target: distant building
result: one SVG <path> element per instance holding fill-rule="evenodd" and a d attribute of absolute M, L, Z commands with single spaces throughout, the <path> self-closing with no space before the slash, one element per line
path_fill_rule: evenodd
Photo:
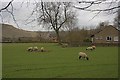
<path fill-rule="evenodd" d="M 91 36 L 92 43 L 119 43 L 120 39 L 119 35 L 120 31 L 111 25 L 110 25 L 108 26 L 107 26 L 103 29 L 95 34 Z"/>

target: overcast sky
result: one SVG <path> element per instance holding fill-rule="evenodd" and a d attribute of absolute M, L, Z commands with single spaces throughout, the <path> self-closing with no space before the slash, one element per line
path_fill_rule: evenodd
<path fill-rule="evenodd" d="M 26 26 L 26 23 L 32 20 L 37 16 L 35 15 L 29 18 L 29 20 L 27 22 L 25 21 L 30 15 L 35 6 L 34 7 L 33 2 L 36 0 L 27 0 L 25 3 L 24 0 L 14 0 L 13 4 L 14 10 L 14 15 L 16 20 L 18 24 L 21 29 L 30 30 L 32 30 L 41 31 L 46 30 L 40 26 L 37 25 L 37 22 L 32 22 L 34 23 L 28 24 Z M 77 23 L 79 24 L 77 24 L 80 28 L 85 27 L 89 28 L 93 28 L 99 24 L 100 22 L 109 21 L 111 25 L 112 24 L 113 24 L 114 19 L 116 15 L 117 14 L 109 14 L 112 12 L 102 12 L 99 14 L 93 19 L 92 19 L 97 13 L 98 12 L 93 12 L 83 11 L 76 9 L 75 8 L 77 15 L 78 21 Z M 17 26 L 14 21 L 12 15 L 11 17 L 10 13 L 8 13 L 4 11 L 5 12 L 0 13 L 3 16 L 1 17 L 0 18 L 0 23 L 5 22 L 3 23 L 8 23 L 14 25 L 16 28 Z M 92 9 L 105 9 L 109 7 L 109 6 L 111 7 L 119 5 L 116 3 L 112 3 L 111 5 L 109 4 L 95 5 L 89 8 Z M 0 6 L 0 9 L 6 5 L 11 0 L 0 0 L 0 4 L 2 4 L 2 6 Z M 83 7 L 87 5 L 83 5 L 77 4 L 75 1 L 74 3 L 75 5 L 81 7 Z M 32 3 L 27 3 L 27 1 L 29 1 Z M 10 8 L 11 7 L 7 8 L 10 9 Z"/>

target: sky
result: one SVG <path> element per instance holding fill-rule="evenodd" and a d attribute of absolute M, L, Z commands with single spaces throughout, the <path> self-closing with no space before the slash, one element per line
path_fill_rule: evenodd
<path fill-rule="evenodd" d="M 7 23 L 13 25 L 18 28 L 31 31 L 46 31 L 46 29 L 39 25 L 38 24 L 37 22 L 33 22 L 28 24 L 27 23 L 34 19 L 35 19 L 36 15 L 33 15 L 31 18 L 30 16 L 35 6 L 34 5 L 34 1 L 39 1 L 37 0 L 26 0 L 26 2 L 23 0 L 15 0 L 13 1 L 13 5 L 14 9 L 13 10 L 14 14 L 17 24 L 14 21 L 12 16 L 8 12 L 4 11 L 1 13 L 0 13 L 2 17 L 0 17 L 0 23 Z M 112 14 L 112 12 L 102 12 L 99 14 L 94 18 L 93 17 L 98 13 L 96 12 L 82 11 L 78 9 L 73 9 L 76 11 L 77 15 L 77 20 L 78 18 L 77 25 L 80 29 L 81 28 L 85 27 L 89 29 L 90 28 L 94 28 L 101 22 L 107 21 L 111 24 L 113 24 L 114 19 L 116 16 L 116 14 Z M 109 7 L 113 7 L 118 5 L 117 3 L 113 3 L 111 4 L 107 4 L 95 5 L 89 8 L 92 9 L 105 9 Z M 0 4 L 2 4 L 2 6 L 0 6 L 0 9 L 6 5 L 11 0 L 0 0 Z M 77 3 L 79 2 L 74 2 L 74 5 L 78 7 L 83 7 L 88 5 L 85 4 L 81 5 Z M 29 1 L 30 1 L 30 3 L 26 3 Z M 11 9 L 10 7 L 7 9 Z M 68 1 L 70 0 L 66 0 Z M 79 0 L 75 0 L 77 1 Z M 18 24 L 18 26 L 16 25 Z"/>

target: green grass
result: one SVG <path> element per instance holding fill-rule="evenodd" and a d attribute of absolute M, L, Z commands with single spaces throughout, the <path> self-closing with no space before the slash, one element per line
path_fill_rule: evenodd
<path fill-rule="evenodd" d="M 97 49 L 93 51 L 86 51 L 85 48 L 87 47 L 73 47 L 63 48 L 57 45 L 58 44 L 46 43 L 11 43 L 7 44 L 3 44 L 2 60 L 3 64 L 2 66 L 3 68 L 3 72 L 2 74 L 3 78 L 117 78 L 118 76 L 118 48 L 116 47 L 97 47 Z M 31 46 L 35 46 L 34 45 L 39 47 L 44 46 L 50 52 L 43 52 L 45 53 L 37 52 L 28 52 L 26 51 L 27 47 Z M 89 61 L 85 60 L 79 60 L 78 57 L 78 52 L 79 52 L 82 51 L 86 52 L 90 59 Z"/>
<path fill-rule="evenodd" d="M 2 43 L 0 43 L 0 79 L 2 79 Z"/>

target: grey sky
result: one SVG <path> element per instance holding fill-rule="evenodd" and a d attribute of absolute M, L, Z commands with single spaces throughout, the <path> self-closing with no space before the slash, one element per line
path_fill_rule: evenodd
<path fill-rule="evenodd" d="M 19 2 L 15 2 L 17 1 L 15 0 L 13 3 L 14 9 L 14 14 L 18 24 L 19 24 L 20 28 L 27 30 L 38 30 L 36 31 L 41 30 L 41 31 L 46 30 L 40 26 L 37 25 L 37 22 L 34 22 L 30 24 L 26 25 L 25 26 L 26 22 L 25 20 L 29 17 L 31 13 L 34 8 L 34 7 L 33 3 L 27 4 L 26 2 L 29 1 L 29 0 L 27 0 L 27 1 L 22 4 L 22 0 L 20 0 L 20 3 L 19 0 L 17 0 Z M 115 16 L 117 15 L 115 14 L 108 14 L 108 12 L 102 12 L 99 14 L 93 19 L 92 19 L 97 13 L 98 12 L 93 12 L 83 11 L 76 9 L 75 9 L 77 14 L 78 22 L 78 24 L 77 24 L 80 28 L 85 27 L 89 28 L 92 27 L 96 26 L 97 25 L 101 22 L 107 21 L 111 22 L 109 23 L 112 24 Z M 3 20 L 4 23 L 8 23 L 14 25 L 16 28 L 16 25 L 12 18 L 10 14 L 5 12 L 2 12 L 2 16 Z M 117 3 L 112 3 L 111 5 L 107 4 L 97 5 L 92 6 L 91 9 L 104 9 L 109 7 L 110 6 L 112 7 L 117 5 Z M 4 3 L 3 1 L 0 0 L 0 4 L 2 3 L 2 6 L 1 5 L 0 8 L 1 10 L 1 6 L 2 7 L 5 7 L 3 6 L 7 4 L 7 2 L 11 0 L 4 0 Z M 28 22 L 34 19 L 35 19 L 36 15 L 32 16 L 31 18 L 29 18 Z M 76 5 L 82 7 L 87 6 L 85 5 L 81 5 L 74 3 Z M 0 24 L 2 21 L 1 16 L 0 18 Z M 30 0 L 32 2 L 33 1 L 34 1 L 36 0 L 32 0 L 32 1 Z M 8 1 L 6 2 L 5 1 L 6 1 Z"/>

